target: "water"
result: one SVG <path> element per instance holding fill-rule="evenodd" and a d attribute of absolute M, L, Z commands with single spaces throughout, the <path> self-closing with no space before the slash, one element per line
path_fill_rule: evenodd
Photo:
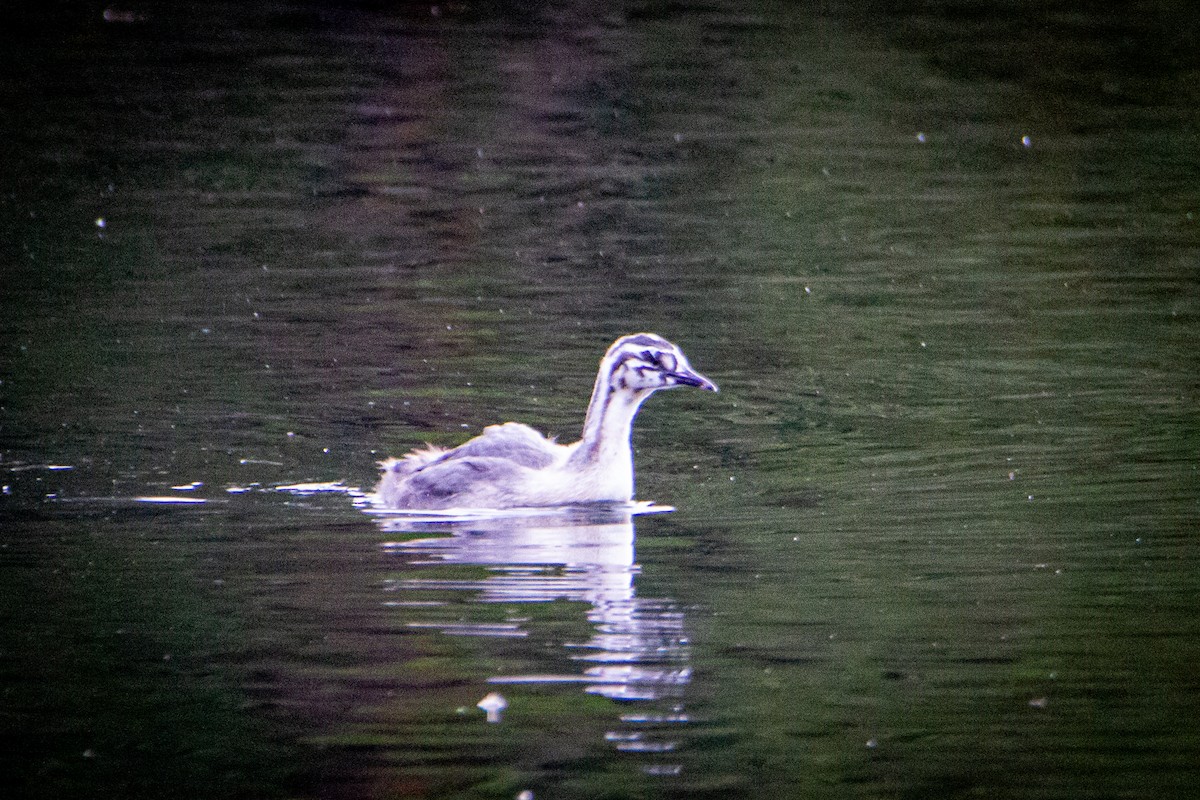
<path fill-rule="evenodd" d="M 22 797 L 552 797 L 1189 797 L 1200 775 L 1196 531 L 1200 513 L 1198 388 L 1197 15 L 1187 3 L 1084 13 L 1026 3 L 909 6 L 688 3 L 329 6 L 300 3 L 133 7 L 15 10 L 3 36 L 3 313 L 0 317 L 0 575 L 3 771 Z M 634 329 L 667 334 L 723 392 L 656 395 L 635 429 L 639 496 L 678 510 L 427 523 L 368 515 L 354 500 L 374 481 L 373 461 L 423 443 L 455 444 L 490 423 L 514 418 L 572 440 L 603 347 Z M 475 704 L 493 692 L 508 703 L 493 724 Z"/>

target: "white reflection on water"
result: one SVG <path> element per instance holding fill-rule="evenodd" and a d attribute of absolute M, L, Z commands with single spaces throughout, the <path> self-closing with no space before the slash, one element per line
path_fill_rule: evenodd
<path fill-rule="evenodd" d="M 656 729 L 688 721 L 682 707 L 683 692 L 692 675 L 684 614 L 670 598 L 646 598 L 637 596 L 634 515 L 671 510 L 648 504 L 539 511 L 498 516 L 468 512 L 450 517 L 386 516 L 379 520 L 384 531 L 435 534 L 427 537 L 384 543 L 385 551 L 405 559 L 418 574 L 388 583 L 390 592 L 420 592 L 420 598 L 464 592 L 483 603 L 545 603 L 563 600 L 588 603 L 587 619 L 594 632 L 586 642 L 562 642 L 582 668 L 578 673 L 542 672 L 490 676 L 488 684 L 581 684 L 586 692 L 621 701 L 647 703 L 652 707 L 619 716 L 624 730 L 610 730 L 604 738 L 620 751 L 659 754 L 675 750 L 675 742 L 657 738 Z M 409 627 L 434 628 L 448 635 L 526 637 L 537 620 L 484 623 L 422 619 L 418 615 L 431 607 L 425 599 L 399 600 L 389 603 L 415 613 Z M 419 576 L 420 568 L 443 564 L 482 565 L 490 572 L 482 579 L 459 580 Z"/>

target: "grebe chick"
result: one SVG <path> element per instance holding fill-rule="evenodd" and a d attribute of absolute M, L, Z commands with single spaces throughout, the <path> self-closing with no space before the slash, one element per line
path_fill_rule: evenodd
<path fill-rule="evenodd" d="M 451 450 L 430 446 L 404 456 L 380 462 L 383 473 L 375 494 L 376 503 L 393 509 L 502 508 L 568 505 L 608 501 L 621 502 L 633 499 L 634 473 L 630 436 L 633 419 L 642 403 L 656 390 L 686 385 L 716 392 L 718 385 L 692 369 L 680 348 L 654 333 L 639 333 L 618 338 L 603 356 L 587 411 L 581 441 L 562 446 L 526 425 L 512 422 L 486 427 L 481 435 Z"/>

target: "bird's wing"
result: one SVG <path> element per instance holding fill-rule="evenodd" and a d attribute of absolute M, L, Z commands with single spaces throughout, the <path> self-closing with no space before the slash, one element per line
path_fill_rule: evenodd
<path fill-rule="evenodd" d="M 387 505 L 399 508 L 441 508 L 465 505 L 504 507 L 511 503 L 510 492 L 528 479 L 529 471 L 547 468 L 562 460 L 566 450 L 527 426 L 515 423 L 486 427 L 481 435 L 452 450 L 431 447 L 411 453 L 404 457 L 380 462 L 384 473 L 376 490 Z"/>
<path fill-rule="evenodd" d="M 486 427 L 481 435 L 441 455 L 435 460 L 417 469 L 423 473 L 431 467 L 466 458 L 494 459 L 508 462 L 532 469 L 541 469 L 552 465 L 560 455 L 561 446 L 546 438 L 529 426 L 512 422 Z"/>
<path fill-rule="evenodd" d="M 526 470 L 523 466 L 509 459 L 473 456 L 467 456 L 448 459 L 425 466 L 408 478 L 405 484 L 405 491 L 411 495 L 410 503 L 425 503 L 432 501 L 438 505 L 453 505 L 455 498 L 470 498 L 483 491 L 499 496 L 504 494 L 507 487 L 516 482 Z"/>

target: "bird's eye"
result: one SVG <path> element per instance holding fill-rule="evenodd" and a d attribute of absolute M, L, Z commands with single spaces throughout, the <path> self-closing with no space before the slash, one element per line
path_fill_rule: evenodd
<path fill-rule="evenodd" d="M 648 364 L 653 367 L 661 369 L 663 367 L 663 363 L 659 355 L 652 351 L 644 351 L 642 354 L 642 359 Z"/>

